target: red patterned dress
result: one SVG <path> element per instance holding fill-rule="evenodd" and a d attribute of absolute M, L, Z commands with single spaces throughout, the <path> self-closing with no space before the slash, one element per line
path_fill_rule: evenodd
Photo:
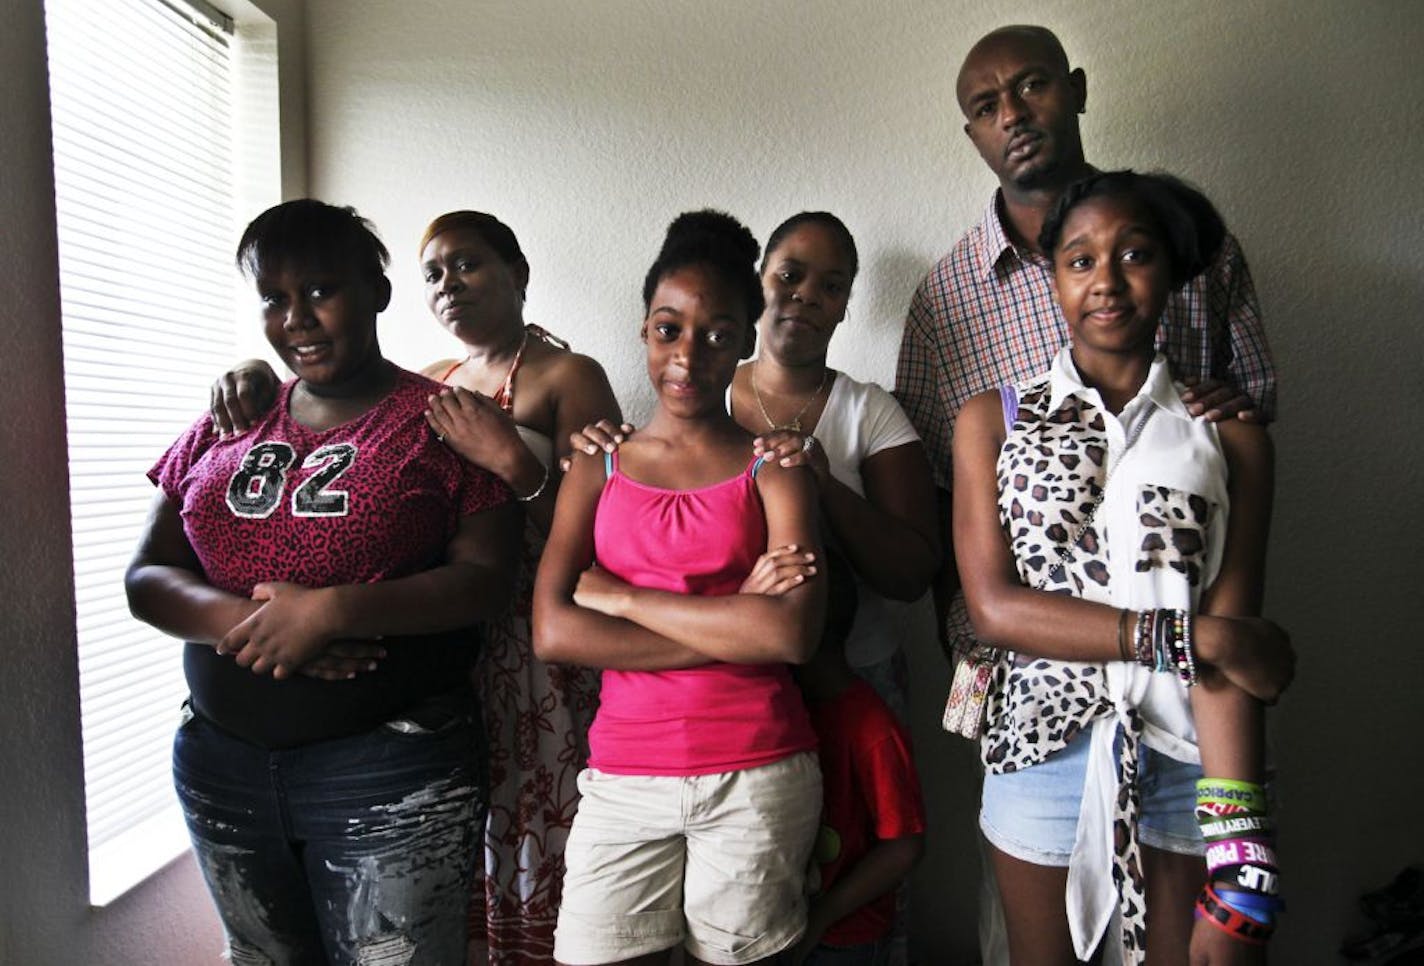
<path fill-rule="evenodd" d="M 532 519 L 526 525 L 513 606 L 508 614 L 486 625 L 486 638 L 475 669 L 475 683 L 484 713 L 489 747 L 489 812 L 485 831 L 483 873 L 477 876 L 470 907 L 470 966 L 544 966 L 553 964 L 553 931 L 559 907 L 564 869 L 564 846 L 578 802 L 576 779 L 587 760 L 587 732 L 598 703 L 599 680 L 597 670 L 542 663 L 533 656 L 530 615 L 534 579 L 546 536 Z M 548 467 L 555 456 L 550 439 L 522 425 L 517 429 L 526 445 Z M 512 412 L 515 381 L 523 351 L 522 347 L 501 390 L 493 397 L 506 412 Z M 536 326 L 529 326 L 531 336 L 554 341 Z"/>

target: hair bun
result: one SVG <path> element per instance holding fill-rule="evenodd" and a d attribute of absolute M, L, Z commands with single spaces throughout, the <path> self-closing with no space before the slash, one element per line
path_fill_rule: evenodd
<path fill-rule="evenodd" d="M 656 287 L 664 276 L 688 266 L 704 266 L 711 269 L 740 296 L 754 337 L 754 327 L 764 308 L 762 286 L 756 270 L 760 247 L 754 235 L 737 219 L 721 210 L 705 209 L 679 214 L 669 225 L 657 258 L 645 277 L 643 289 L 644 312 L 649 309 Z M 747 341 L 749 355 L 752 341 L 749 337 Z"/>
<path fill-rule="evenodd" d="M 681 250 L 706 246 L 733 250 L 753 266 L 760 254 L 760 246 L 752 232 L 730 214 L 712 208 L 681 213 L 669 224 L 660 255 L 665 256 Z"/>

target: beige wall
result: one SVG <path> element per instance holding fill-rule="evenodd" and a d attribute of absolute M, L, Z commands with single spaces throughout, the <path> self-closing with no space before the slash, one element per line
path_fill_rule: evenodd
<path fill-rule="evenodd" d="M 1296 632 L 1302 678 L 1275 713 L 1290 905 L 1276 961 L 1328 963 L 1358 893 L 1424 853 L 1415 737 L 1424 660 L 1412 633 L 1418 595 L 1401 575 L 1417 555 L 1398 545 L 1418 514 L 1389 493 L 1420 493 L 1419 308 L 1424 302 L 1420 103 L 1424 87 L 1414 63 L 1424 44 L 1424 12 L 1410 0 L 1261 0 L 1255 3 L 1024 2 L 1010 13 L 986 0 L 887 0 L 883 3 L 639 0 L 479 2 L 468 0 L 308 0 L 306 45 L 300 44 L 302 0 L 263 0 L 288 29 L 282 37 L 284 121 L 308 114 L 309 138 L 283 136 L 284 191 L 354 204 L 376 220 L 396 254 L 396 298 L 385 323 L 390 354 L 411 365 L 451 351 L 421 307 L 412 249 L 426 217 L 455 206 L 491 209 L 516 228 L 533 264 L 530 315 L 604 361 L 627 408 L 641 413 L 649 400 L 634 339 L 640 279 L 672 214 L 713 203 L 745 217 L 760 236 L 797 209 L 827 206 L 845 217 L 860 241 L 864 271 L 831 361 L 858 376 L 890 381 L 904 308 L 918 278 L 982 209 L 993 183 L 962 135 L 951 102 L 952 73 L 972 39 L 1008 18 L 1052 25 L 1090 78 L 1085 140 L 1096 164 L 1167 168 L 1200 182 L 1219 203 L 1250 255 L 1281 371 L 1280 476 L 1269 609 Z M 191 865 L 183 862 L 101 913 L 87 910 L 85 885 L 54 248 L 40 0 L 4 0 L 0 52 L 0 260 L 0 402 L 2 409 L 0 600 L 8 670 L 0 682 L 0 964 L 204 962 L 213 948 L 213 925 Z M 918 751 L 934 821 L 931 853 L 917 875 L 915 942 L 926 964 L 954 963 L 972 954 L 973 766 L 967 745 L 933 731 L 947 670 L 923 637 L 913 644 Z"/>
<path fill-rule="evenodd" d="M 356 205 L 376 220 L 395 253 L 396 296 L 385 323 L 389 353 L 412 365 L 452 351 L 421 305 L 413 249 L 424 221 L 444 209 L 473 206 L 497 213 L 516 229 L 533 265 L 529 315 L 603 360 L 627 409 L 642 413 L 649 397 L 635 336 L 640 281 L 669 218 L 686 206 L 717 205 L 746 218 L 760 237 L 794 210 L 825 206 L 842 214 L 860 241 L 864 269 L 831 361 L 858 376 L 888 381 L 911 288 L 984 206 L 994 182 L 964 137 L 951 98 L 953 74 L 972 39 L 1009 18 L 1052 25 L 1090 81 L 1084 140 L 1096 164 L 1167 168 L 1202 184 L 1218 202 L 1251 258 L 1281 374 L 1280 479 L 1268 609 L 1296 632 L 1302 677 L 1275 713 L 1289 903 L 1277 958 L 1281 963 L 1325 963 L 1346 927 L 1355 894 L 1424 855 L 1417 753 L 1399 754 L 1424 722 L 1417 699 L 1424 667 L 1402 574 L 1416 557 L 1395 536 L 1415 530 L 1415 512 L 1387 494 L 1421 493 L 1420 322 L 1424 194 L 1416 168 L 1424 150 L 1418 51 L 1424 48 L 1424 8 L 1410 1 L 1345 3 L 1330 0 L 1152 3 L 1105 0 L 1090 3 L 891 0 L 877 4 L 820 0 L 648 0 L 359 3 L 309 0 L 311 186 L 322 198 Z M 932 852 L 916 878 L 916 941 L 927 963 L 950 963 L 971 949 L 973 772 L 966 746 L 933 730 L 948 670 L 923 640 L 914 646 L 917 748 L 934 814 Z"/>

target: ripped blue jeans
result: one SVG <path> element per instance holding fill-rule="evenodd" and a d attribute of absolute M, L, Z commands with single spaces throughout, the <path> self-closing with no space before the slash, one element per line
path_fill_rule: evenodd
<path fill-rule="evenodd" d="M 391 721 L 369 732 L 286 750 L 267 750 L 233 737 L 197 715 L 182 722 L 175 738 L 173 758 L 175 781 L 197 858 L 226 930 L 232 966 L 303 966 L 326 963 L 354 966 L 415 966 L 464 963 L 467 953 L 467 909 L 485 803 L 484 744 L 473 699 L 465 697 L 424 708 L 418 720 Z"/>

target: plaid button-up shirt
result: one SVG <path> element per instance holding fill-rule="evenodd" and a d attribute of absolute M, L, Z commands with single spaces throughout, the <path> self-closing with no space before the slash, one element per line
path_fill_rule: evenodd
<path fill-rule="evenodd" d="M 1016 383 L 1048 370 L 1059 347 L 1068 341 L 1067 327 L 1051 292 L 1051 262 L 1010 242 L 999 219 L 997 191 L 982 221 L 968 231 L 926 277 L 914 295 L 907 318 L 897 368 L 895 394 L 924 441 L 938 487 L 950 488 L 952 427 L 961 407 L 973 396 L 1007 382 Z M 1275 375 L 1250 274 L 1236 239 L 1228 234 L 1215 264 L 1168 300 L 1157 344 L 1168 360 L 1176 377 L 1209 377 L 1230 383 L 1251 397 L 1266 420 L 1275 418 Z"/>

